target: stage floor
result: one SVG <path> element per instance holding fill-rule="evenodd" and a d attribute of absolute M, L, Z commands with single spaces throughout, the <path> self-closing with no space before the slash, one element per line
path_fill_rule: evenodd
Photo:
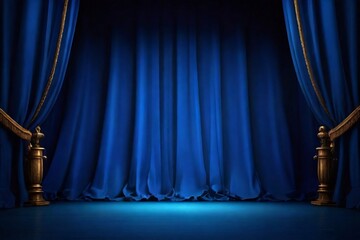
<path fill-rule="evenodd" d="M 35 207 L 0 210 L 0 240 L 11 239 L 114 239 L 301 239 L 305 240 L 312 239 L 360 239 L 360 211 L 333 207 L 318 207 L 312 206 L 308 203 L 280 202 L 54 202 L 48 207 Z"/>

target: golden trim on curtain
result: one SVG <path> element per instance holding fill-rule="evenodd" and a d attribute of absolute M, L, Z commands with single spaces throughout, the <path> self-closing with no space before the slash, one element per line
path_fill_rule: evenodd
<path fill-rule="evenodd" d="M 314 90 L 320 103 L 324 110 L 332 121 L 335 122 L 331 116 L 327 108 L 323 97 L 320 91 L 316 82 L 310 62 L 307 50 L 303 31 L 299 9 L 298 0 L 294 0 L 294 5 L 296 17 L 300 40 L 305 61 L 310 80 Z M 348 130 L 357 122 L 360 120 L 360 105 L 347 117 L 339 124 L 334 128 L 329 131 L 329 136 L 332 141 L 344 134 Z"/>
<path fill-rule="evenodd" d="M 310 62 L 307 50 L 303 31 L 300 14 L 298 3 L 298 0 L 294 0 L 294 5 L 298 30 L 304 58 L 309 76 L 312 86 L 321 105 L 323 109 L 331 120 L 334 122 L 326 106 L 325 101 L 322 95 L 316 82 Z"/>
<path fill-rule="evenodd" d="M 50 89 L 53 79 L 55 73 L 59 55 L 60 51 L 63 34 L 64 29 L 65 25 L 67 12 L 68 6 L 68 0 L 64 0 L 64 4 L 62 14 L 62 16 L 60 28 L 57 41 L 55 54 L 54 56 L 52 68 L 49 76 L 47 84 L 44 90 L 40 101 L 33 116 L 29 125 L 33 123 L 37 117 L 40 112 L 43 105 Z"/>

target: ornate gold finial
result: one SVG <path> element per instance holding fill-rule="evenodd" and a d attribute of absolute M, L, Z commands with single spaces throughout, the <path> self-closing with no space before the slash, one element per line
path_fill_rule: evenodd
<path fill-rule="evenodd" d="M 326 127 L 324 126 L 320 126 L 319 128 L 319 132 L 326 132 Z"/>
<path fill-rule="evenodd" d="M 40 140 L 45 136 L 41 131 L 40 125 L 35 128 L 35 132 L 32 134 L 31 143 L 34 147 L 39 147 L 40 145 Z"/>
<path fill-rule="evenodd" d="M 326 127 L 324 126 L 320 126 L 319 129 L 319 131 L 317 135 L 320 140 L 321 145 L 322 147 L 326 147 L 330 145 L 330 141 L 328 132 L 326 131 Z"/>

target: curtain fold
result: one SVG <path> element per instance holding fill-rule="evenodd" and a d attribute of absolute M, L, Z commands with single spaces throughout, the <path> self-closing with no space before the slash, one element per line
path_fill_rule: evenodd
<path fill-rule="evenodd" d="M 32 129 L 44 121 L 57 97 L 63 81 L 69 56 L 76 20 L 79 2 L 70 0 L 60 53 L 53 83 L 44 106 L 35 122 L 30 127 L 30 122 L 48 79 L 52 65 L 61 19 L 61 15 L 64 5 L 64 1 L 24 1 L 20 2 L 14 1 L 2 1 L 0 5 L 1 17 L 1 60 L 0 105 L 10 116 L 23 126 Z M 3 128 L 0 129 L 0 207 L 12 207 L 16 204 L 22 204 L 27 198 L 26 189 L 24 180 L 23 163 L 25 151 L 25 143 Z"/>
<path fill-rule="evenodd" d="M 82 2 L 74 46 L 65 83 L 55 107 L 58 111 L 52 111 L 44 126 L 48 136 L 46 146 L 52 163 L 48 163 L 43 185 L 48 198 L 133 200 L 152 199 L 184 200 L 189 199 L 223 200 L 230 199 L 266 199 L 275 200 L 306 199 L 316 191 L 316 166 L 312 158 L 316 137 L 306 140 L 297 137 L 314 129 L 313 120 L 298 89 L 288 50 L 284 24 L 281 17 L 281 4 L 268 5 L 274 12 L 255 4 L 244 3 L 240 5 L 221 1 L 202 1 L 146 2 L 113 1 L 108 3 Z"/>
<path fill-rule="evenodd" d="M 283 6 L 289 42 L 294 64 L 300 85 L 307 100 L 319 123 L 329 128 L 333 128 L 348 116 L 360 103 L 360 92 L 358 72 L 359 66 L 359 21 L 360 7 L 357 1 L 348 0 L 342 1 L 297 1 L 283 0 Z M 334 199 L 339 205 L 345 201 L 347 207 L 360 207 L 360 128 L 358 123 L 353 129 L 336 140 L 339 163 Z M 306 68 L 300 40 L 295 10 L 296 2 L 299 9 L 299 13 L 303 29 L 305 44 L 315 79 L 329 111 L 329 115 L 325 114 L 324 110 L 316 98 L 314 90 L 310 83 L 309 74 Z"/>

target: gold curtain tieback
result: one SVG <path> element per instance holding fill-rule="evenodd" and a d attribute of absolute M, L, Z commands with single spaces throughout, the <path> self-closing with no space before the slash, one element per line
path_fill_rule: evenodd
<path fill-rule="evenodd" d="M 1 123 L 12 132 L 16 135 L 22 139 L 29 141 L 31 140 L 32 134 L 31 132 L 23 127 L 7 114 L 4 110 L 0 108 L 0 123 Z"/>
<path fill-rule="evenodd" d="M 360 106 L 359 106 L 351 113 L 339 124 L 335 127 L 329 131 L 329 136 L 331 141 L 335 141 L 334 140 L 342 135 L 355 125 L 360 119 Z"/>

